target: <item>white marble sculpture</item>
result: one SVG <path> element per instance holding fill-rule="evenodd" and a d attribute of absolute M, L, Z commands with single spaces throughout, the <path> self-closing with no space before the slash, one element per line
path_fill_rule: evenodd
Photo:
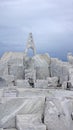
<path fill-rule="evenodd" d="M 25 52 L 6 52 L 0 59 L 0 130 L 73 130 L 73 57 L 71 53 L 68 54 L 68 62 L 66 62 L 59 60 L 60 59 L 50 57 L 48 53 L 42 54 L 36 54 L 36 50 L 32 35 L 30 32 L 28 40 L 26 45 Z M 30 48 L 33 52 L 33 56 L 31 57 L 27 54 Z"/>

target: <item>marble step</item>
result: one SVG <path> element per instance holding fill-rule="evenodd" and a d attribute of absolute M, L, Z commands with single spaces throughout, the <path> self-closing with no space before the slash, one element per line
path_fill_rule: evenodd
<path fill-rule="evenodd" d="M 17 115 L 16 118 L 16 128 L 19 130 L 46 130 L 46 126 L 42 123 L 42 118 L 40 114 L 27 114 L 23 115 Z"/>

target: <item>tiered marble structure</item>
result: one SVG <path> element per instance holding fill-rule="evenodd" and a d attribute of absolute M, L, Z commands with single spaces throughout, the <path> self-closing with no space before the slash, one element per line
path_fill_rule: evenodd
<path fill-rule="evenodd" d="M 64 62 L 56 58 L 51 58 L 47 53 L 45 54 L 36 54 L 36 50 L 35 45 L 33 41 L 32 35 L 30 32 L 25 52 L 20 52 L 22 53 L 16 52 L 7 52 L 1 57 L 0 62 L 0 129 L 3 130 L 32 130 L 73 130 L 73 79 L 73 58 L 72 54 L 68 53 L 68 62 Z M 29 58 L 28 53 L 30 47 L 33 50 L 34 56 Z"/>

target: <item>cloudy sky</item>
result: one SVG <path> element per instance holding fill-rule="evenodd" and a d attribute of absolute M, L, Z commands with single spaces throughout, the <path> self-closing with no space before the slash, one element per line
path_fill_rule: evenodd
<path fill-rule="evenodd" d="M 73 0 L 0 0 L 0 55 L 1 55 L 6 51 L 24 51 L 27 39 L 29 32 L 32 32 L 33 34 L 34 39 L 37 51 L 37 53 L 43 53 L 47 52 L 53 57 L 57 57 L 60 59 L 66 60 L 67 51 L 68 52 L 73 52 Z"/>

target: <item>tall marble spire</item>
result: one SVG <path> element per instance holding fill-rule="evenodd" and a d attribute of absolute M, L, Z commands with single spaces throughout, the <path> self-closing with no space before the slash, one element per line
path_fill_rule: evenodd
<path fill-rule="evenodd" d="M 25 53 L 27 54 L 30 48 L 31 49 L 33 50 L 33 54 L 36 55 L 36 49 L 33 38 L 32 33 L 29 33 L 29 35 L 26 46 Z"/>

